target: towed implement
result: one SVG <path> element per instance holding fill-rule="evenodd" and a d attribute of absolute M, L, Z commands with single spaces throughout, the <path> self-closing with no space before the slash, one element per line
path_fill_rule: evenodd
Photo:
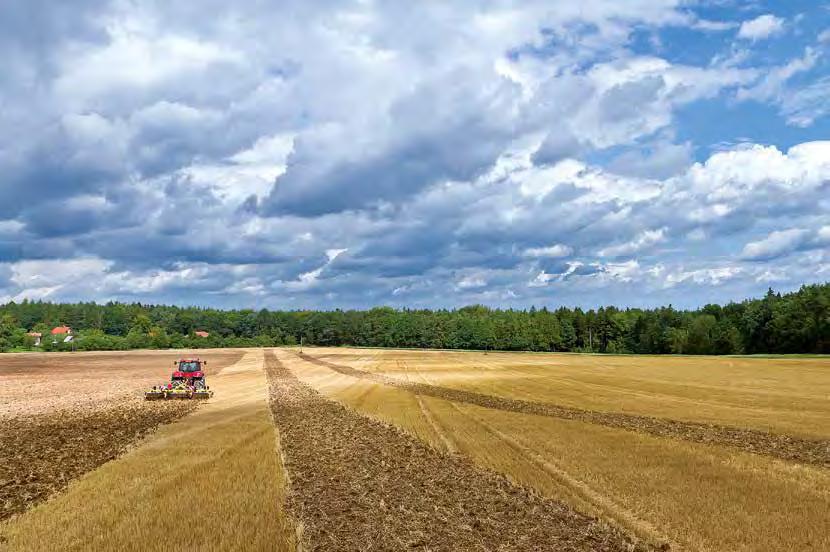
<path fill-rule="evenodd" d="M 170 383 L 154 386 L 145 392 L 145 400 L 188 399 L 206 399 L 212 397 L 213 393 L 207 385 L 203 367 L 208 363 L 197 358 L 189 358 L 174 361 L 175 370 L 172 372 Z"/>

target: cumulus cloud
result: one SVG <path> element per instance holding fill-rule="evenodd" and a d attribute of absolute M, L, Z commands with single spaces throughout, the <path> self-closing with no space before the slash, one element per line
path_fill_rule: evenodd
<path fill-rule="evenodd" d="M 794 59 L 777 56 L 757 67 L 748 42 L 730 45 L 711 60 L 658 42 L 679 26 L 706 40 L 737 25 L 737 11 L 714 23 L 677 0 L 489 3 L 472 0 L 413 8 L 405 3 L 334 2 L 323 5 L 287 0 L 274 9 L 257 2 L 138 3 L 85 0 L 67 8 L 38 1 L 11 5 L 0 22 L 0 95 L 0 173 L 0 298 L 132 299 L 239 306 L 366 306 L 382 303 L 435 306 L 482 302 L 519 306 L 551 302 L 678 301 L 662 291 L 682 289 L 690 304 L 709 286 L 743 297 L 766 279 L 791 286 L 822 273 L 826 258 L 830 146 L 797 133 L 826 115 L 821 47 L 801 41 Z M 708 137 L 735 143 L 718 121 L 682 126 L 701 105 L 734 106 L 734 100 L 775 105 L 794 133 L 783 146 L 751 143 L 713 149 Z M 742 24 L 738 36 L 755 42 L 784 31 L 785 21 L 764 16 Z M 642 32 L 654 37 L 649 46 L 637 43 Z M 796 226 L 807 234 L 787 237 Z"/>
<path fill-rule="evenodd" d="M 745 21 L 741 24 L 738 33 L 739 38 L 755 41 L 765 39 L 784 32 L 784 20 L 771 14 L 764 14 L 751 20 Z"/>
<path fill-rule="evenodd" d="M 792 252 L 804 243 L 808 235 L 808 231 L 801 229 L 790 229 L 772 232 L 764 239 L 746 244 L 741 254 L 742 258 L 749 260 L 767 260 L 778 257 Z"/>
<path fill-rule="evenodd" d="M 813 231 L 807 229 L 795 228 L 771 232 L 768 236 L 763 239 L 745 244 L 741 254 L 742 259 L 756 261 L 764 261 L 788 255 L 797 251 L 817 248 L 827 246 L 830 242 L 830 226 L 825 225 Z"/>

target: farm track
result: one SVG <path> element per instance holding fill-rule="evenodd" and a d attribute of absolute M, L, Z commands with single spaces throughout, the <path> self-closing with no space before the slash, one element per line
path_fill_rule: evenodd
<path fill-rule="evenodd" d="M 443 454 L 393 426 L 369 418 L 328 399 L 298 380 L 270 350 L 266 357 L 273 416 L 280 432 L 285 464 L 291 479 L 288 506 L 303 526 L 305 544 L 309 550 L 561 550 L 644 550 L 650 547 L 635 543 L 619 530 L 599 520 L 579 513 L 563 504 L 511 484 L 506 478 L 481 470 L 463 457 Z"/>
<path fill-rule="evenodd" d="M 726 446 L 755 454 L 764 455 L 784 460 L 830 468 L 830 440 L 814 440 L 756 430 L 711 424 L 682 421 L 619 413 L 593 411 L 561 406 L 554 404 L 507 398 L 403 380 L 334 363 L 302 353 L 297 353 L 303 360 L 328 368 L 345 375 L 403 389 L 418 395 L 434 397 L 454 402 L 470 404 L 491 409 L 572 420 L 693 442 Z"/>
<path fill-rule="evenodd" d="M 197 404 L 192 401 L 169 401 L 147 402 L 130 397 L 116 400 L 105 406 L 97 408 L 69 409 L 50 413 L 0 419 L 0 521 L 19 513 L 65 489 L 72 480 L 119 456 L 145 435 L 160 425 L 168 423 L 194 410 Z"/>

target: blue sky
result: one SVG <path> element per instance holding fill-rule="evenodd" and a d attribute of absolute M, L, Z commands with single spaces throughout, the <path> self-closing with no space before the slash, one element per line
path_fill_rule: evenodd
<path fill-rule="evenodd" d="M 261 308 L 323 308 L 375 306 L 450 307 L 476 303 L 507 307 L 615 304 L 625 306 L 677 305 L 687 307 L 760 295 L 770 286 L 784 291 L 830 279 L 830 3 L 810 1 L 653 0 L 509 1 L 406 2 L 386 1 L 186 2 L 86 0 L 58 3 L 37 0 L 0 6 L 0 300 L 114 300 Z"/>

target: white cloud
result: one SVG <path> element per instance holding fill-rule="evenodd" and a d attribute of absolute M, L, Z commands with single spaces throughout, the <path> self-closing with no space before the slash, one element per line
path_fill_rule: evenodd
<path fill-rule="evenodd" d="M 584 263 L 577 261 L 572 261 L 567 263 L 567 268 L 564 272 L 557 274 L 551 274 L 544 271 L 545 270 L 538 272 L 532 280 L 527 283 L 528 287 L 543 287 L 554 281 L 562 282 L 563 281 L 570 276 L 576 273 L 579 268 L 584 266 Z"/>
<path fill-rule="evenodd" d="M 326 249 L 325 253 L 329 263 L 333 261 L 339 256 L 344 253 L 348 251 L 348 248 L 333 248 L 331 249 Z"/>
<path fill-rule="evenodd" d="M 611 263 L 600 265 L 603 269 L 602 275 L 606 274 L 612 278 L 624 282 L 631 282 L 640 277 L 642 273 L 641 267 L 638 261 L 634 260 L 630 260 L 622 263 Z"/>
<path fill-rule="evenodd" d="M 696 163 L 683 178 L 688 180 L 690 191 L 703 196 L 716 216 L 722 216 L 730 211 L 727 204 L 764 190 L 787 192 L 796 192 L 821 187 L 830 175 L 830 141 L 817 141 L 798 144 L 784 153 L 773 146 L 750 145 L 727 151 L 716 152 L 704 163 Z M 715 209 L 717 205 L 725 203 L 723 207 Z"/>
<path fill-rule="evenodd" d="M 462 290 L 467 290 L 472 289 L 483 288 L 487 286 L 487 282 L 483 277 L 476 275 L 470 275 L 462 278 L 456 283 L 456 288 Z"/>
<path fill-rule="evenodd" d="M 200 164 L 193 164 L 180 171 L 192 184 L 215 192 L 218 198 L 231 203 L 238 204 L 252 195 L 263 197 L 269 192 L 275 179 L 285 172 L 287 159 L 293 148 L 293 136 L 289 134 L 260 137 L 253 146 L 230 156 L 222 163 Z"/>
<path fill-rule="evenodd" d="M 345 248 L 340 249 L 326 249 L 325 254 L 327 259 L 324 264 L 313 270 L 300 274 L 295 281 L 278 281 L 274 283 L 274 287 L 279 288 L 284 288 L 291 291 L 305 291 L 315 286 L 318 282 L 320 277 L 325 269 L 330 265 L 342 254 L 349 250 Z"/>
<path fill-rule="evenodd" d="M 208 275 L 209 268 L 201 264 L 200 266 L 181 266 L 172 270 L 153 270 L 143 274 L 136 274 L 129 272 L 118 272 L 107 275 L 106 284 L 120 291 L 128 290 L 132 293 L 144 294 L 163 291 L 175 286 L 184 287 L 191 285 L 198 285 L 199 281 Z"/>
<path fill-rule="evenodd" d="M 57 299 L 81 297 L 252 303 L 367 306 L 388 301 L 441 304 L 460 296 L 520 305 L 535 301 L 606 301 L 636 285 L 650 301 L 668 278 L 686 289 L 730 282 L 742 297 L 750 292 L 763 267 L 785 284 L 816 275 L 829 263 L 824 251 L 830 154 L 828 142 L 805 143 L 786 151 L 775 145 L 734 145 L 740 124 L 718 127 L 719 121 L 687 121 L 702 98 L 721 108 L 734 98 L 775 104 L 791 126 L 811 125 L 828 112 L 820 46 L 808 44 L 816 37 L 792 33 L 793 47 L 803 54 L 788 60 L 744 41 L 728 44 L 710 58 L 711 48 L 687 50 L 654 40 L 663 25 L 691 28 L 701 42 L 733 27 L 741 12 L 723 13 L 724 23 L 699 19 L 695 5 L 675 0 L 551 2 L 528 0 L 520 5 L 465 1 L 405 8 L 395 3 L 349 2 L 324 7 L 306 3 L 289 17 L 260 3 L 213 4 L 115 2 L 71 17 L 72 24 L 53 31 L 67 36 L 32 47 L 26 36 L 52 36 L 51 29 L 27 29 L 2 62 L 6 79 L 0 78 L 0 171 L 8 185 L 0 187 L 0 259 L 10 259 L 0 274 L 0 297 L 25 293 Z M 761 250 L 770 234 L 796 225 L 810 231 L 796 254 L 756 262 L 741 257 L 742 248 Z M 744 23 L 737 33 L 753 41 L 785 31 L 786 21 L 765 17 Z M 30 255 L 55 259 L 55 266 L 10 266 Z M 707 157 L 700 136 L 733 143 Z M 722 258 L 740 268 L 733 275 Z"/>
<path fill-rule="evenodd" d="M 818 119 L 830 115 L 830 78 L 822 78 L 808 85 L 789 92 L 782 97 L 781 104 L 782 113 L 786 118 L 788 123 L 794 126 L 805 128 L 810 126 Z"/>
<path fill-rule="evenodd" d="M 808 230 L 800 229 L 789 229 L 787 230 L 775 231 L 771 233 L 764 239 L 746 244 L 741 254 L 741 258 L 748 260 L 767 260 L 785 255 L 792 252 L 805 242 L 809 234 Z"/>
<path fill-rule="evenodd" d="M 126 270 L 117 270 L 113 261 L 92 257 L 73 259 L 27 260 L 9 264 L 12 274 L 10 280 L 15 286 L 16 300 L 29 299 L 42 299 L 47 297 L 80 298 L 95 294 L 103 300 L 118 296 L 135 294 L 139 295 L 166 291 L 175 286 L 186 287 L 198 286 L 201 281 L 210 276 L 211 270 L 205 263 L 184 265 L 178 264 L 170 269 Z"/>
<path fill-rule="evenodd" d="M 783 65 L 770 68 L 763 72 L 761 78 L 753 82 L 751 86 L 740 88 L 735 96 L 739 101 L 752 100 L 763 102 L 773 101 L 778 103 L 787 102 L 787 96 L 792 93 L 788 89 L 789 81 L 794 77 L 813 69 L 821 56 L 820 50 L 807 46 L 801 57 L 794 58 Z"/>
<path fill-rule="evenodd" d="M 563 244 L 556 244 L 548 247 L 541 247 L 529 248 L 524 251 L 524 256 L 535 258 L 561 258 L 570 256 L 573 252 L 572 248 Z"/>
<path fill-rule="evenodd" d="M 630 255 L 642 251 L 651 247 L 665 241 L 666 227 L 652 230 L 647 230 L 641 233 L 632 240 L 621 244 L 615 245 L 601 249 L 598 254 L 604 257 L 616 257 Z"/>
<path fill-rule="evenodd" d="M 692 282 L 698 285 L 708 285 L 717 286 L 734 279 L 741 275 L 744 271 L 743 267 L 735 266 L 720 266 L 722 267 L 705 268 L 690 270 L 679 269 L 666 274 L 664 281 L 665 287 L 672 287 L 682 283 Z"/>
<path fill-rule="evenodd" d="M 105 47 L 89 46 L 79 43 L 61 54 L 62 74 L 55 82 L 56 93 L 76 109 L 82 109 L 102 95 L 122 93 L 129 89 L 146 89 L 174 79 L 180 82 L 216 63 L 244 63 L 243 55 L 231 47 L 189 37 L 162 32 L 154 23 L 137 19 L 133 11 L 130 19 L 114 18 L 105 26 L 109 40 Z"/>
<path fill-rule="evenodd" d="M 11 281 L 24 290 L 31 288 L 55 287 L 57 289 L 79 285 L 86 285 L 90 279 L 99 280 L 112 265 L 111 261 L 95 258 L 88 258 L 84 259 L 50 260 L 30 260 L 22 261 L 12 264 L 12 272 Z"/>
<path fill-rule="evenodd" d="M 733 29 L 738 26 L 738 24 L 730 21 L 718 21 L 702 19 L 697 19 L 691 27 L 698 30 L 714 32 L 720 32 Z"/>
<path fill-rule="evenodd" d="M 19 221 L 15 220 L 0 220 L 0 236 L 7 235 L 13 235 L 19 232 L 24 229 L 25 225 Z"/>
<path fill-rule="evenodd" d="M 752 20 L 746 21 L 741 24 L 738 34 L 739 38 L 755 41 L 765 39 L 783 32 L 784 28 L 784 20 L 771 14 L 764 14 Z"/>

